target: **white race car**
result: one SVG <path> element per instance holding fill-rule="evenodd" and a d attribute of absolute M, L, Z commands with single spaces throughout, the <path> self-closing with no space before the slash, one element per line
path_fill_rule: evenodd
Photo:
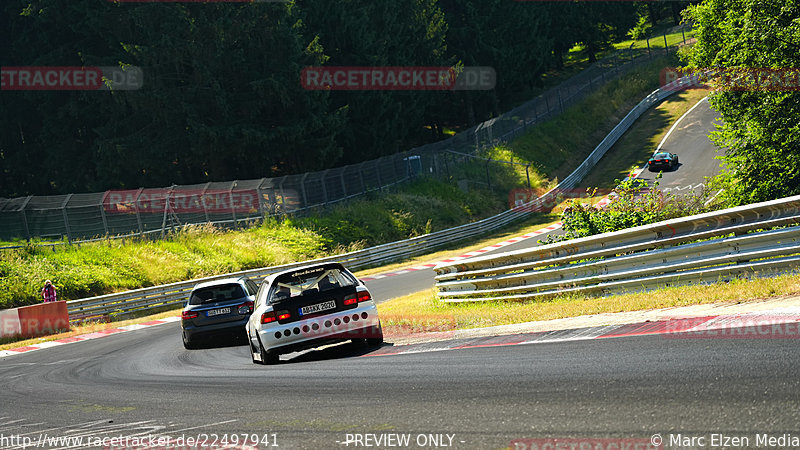
<path fill-rule="evenodd" d="M 262 282 L 256 297 L 255 308 L 246 325 L 246 329 L 253 362 L 259 364 L 274 364 L 279 362 L 279 355 L 346 340 L 361 342 L 378 347 L 383 341 L 383 334 L 375 303 L 365 285 L 339 263 L 327 263 L 296 268 L 271 275 Z"/>

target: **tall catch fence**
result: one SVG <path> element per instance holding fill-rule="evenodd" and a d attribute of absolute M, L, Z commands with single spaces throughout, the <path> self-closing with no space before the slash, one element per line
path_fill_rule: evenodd
<path fill-rule="evenodd" d="M 475 185 L 492 187 L 492 173 L 501 175 L 511 167 L 521 165 L 512 161 L 497 161 L 479 157 L 481 150 L 507 142 L 521 135 L 530 127 L 556 116 L 600 87 L 606 82 L 677 48 L 663 35 L 664 48 L 654 49 L 647 40 L 647 48 L 621 50 L 595 63 L 575 76 L 501 116 L 491 119 L 442 141 L 415 148 L 409 151 L 356 164 L 315 172 L 279 177 L 177 186 L 49 196 L 32 196 L 9 199 L 0 198 L 0 240 L 31 239 L 74 242 L 116 236 L 163 234 L 187 225 L 208 223 L 231 228 L 246 226 L 265 217 L 301 213 L 317 207 L 327 206 L 406 182 L 420 175 L 439 176 L 453 179 L 465 188 Z M 529 164 L 519 168 L 529 175 Z M 479 168 L 464 170 L 463 164 Z M 463 180 L 455 174 L 469 174 Z M 681 41 L 686 42 L 685 32 Z"/>

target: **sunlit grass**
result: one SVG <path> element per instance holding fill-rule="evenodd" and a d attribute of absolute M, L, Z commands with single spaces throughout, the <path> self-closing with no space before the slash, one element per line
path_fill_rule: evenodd
<path fill-rule="evenodd" d="M 511 302 L 490 301 L 486 302 L 447 303 L 437 299 L 435 290 L 429 290 L 394 299 L 378 305 L 379 312 L 385 331 L 388 336 L 411 333 L 445 331 L 557 319 L 595 314 L 645 310 L 713 303 L 739 303 L 800 294 L 800 275 L 791 274 L 772 278 L 759 278 L 748 281 L 744 280 L 701 286 L 674 287 L 645 292 L 603 297 L 576 295 L 557 297 L 547 301 Z"/>

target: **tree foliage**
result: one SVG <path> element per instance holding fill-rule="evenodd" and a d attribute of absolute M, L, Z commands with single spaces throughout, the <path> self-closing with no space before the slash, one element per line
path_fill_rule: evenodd
<path fill-rule="evenodd" d="M 800 152 L 800 93 L 797 89 L 769 90 L 758 89 L 732 90 L 720 85 L 710 99 L 712 105 L 722 116 L 725 124 L 713 138 L 719 145 L 728 148 L 724 159 L 726 170 L 718 181 L 725 190 L 724 195 L 730 204 L 743 204 L 800 194 L 800 166 L 797 162 L 797 156 Z M 723 68 L 734 69 L 763 68 L 786 69 L 795 72 L 795 78 L 800 66 L 800 2 L 796 0 L 707 0 L 701 4 L 688 9 L 685 15 L 696 23 L 697 43 L 687 57 L 688 63 L 695 68 Z"/>

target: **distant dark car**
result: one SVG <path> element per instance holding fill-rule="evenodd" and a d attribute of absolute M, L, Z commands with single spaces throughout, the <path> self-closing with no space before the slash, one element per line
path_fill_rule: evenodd
<path fill-rule="evenodd" d="M 211 338 L 240 338 L 245 337 L 245 325 L 253 310 L 254 302 L 258 287 L 254 282 L 246 277 L 224 279 L 201 283 L 195 286 L 192 291 L 181 315 L 182 339 L 185 348 L 190 349 L 197 348 L 199 340 Z"/>
<path fill-rule="evenodd" d="M 672 153 L 666 152 L 660 152 L 655 154 L 648 160 L 648 168 L 650 171 L 654 171 L 666 169 L 671 170 L 677 168 L 679 164 L 679 160 L 678 155 Z"/>

